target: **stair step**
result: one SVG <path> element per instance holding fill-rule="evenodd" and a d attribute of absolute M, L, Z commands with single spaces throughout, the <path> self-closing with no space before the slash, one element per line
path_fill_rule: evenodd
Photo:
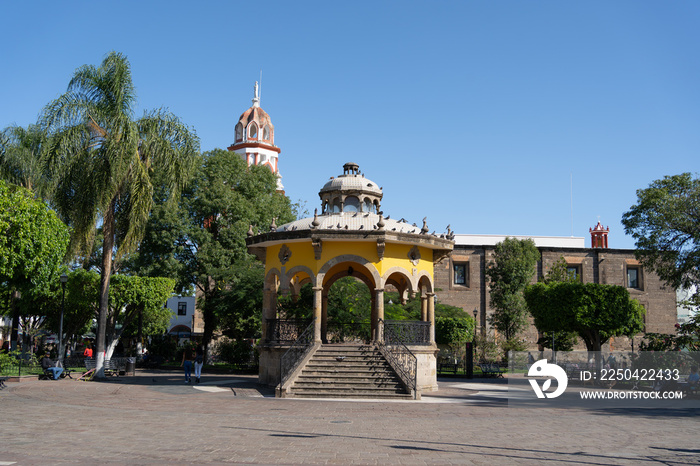
<path fill-rule="evenodd" d="M 302 370 L 290 389 L 291 397 L 375 398 L 387 398 L 412 399 L 406 392 L 404 385 L 380 352 L 374 347 L 364 345 L 326 344 L 320 347 Z"/>

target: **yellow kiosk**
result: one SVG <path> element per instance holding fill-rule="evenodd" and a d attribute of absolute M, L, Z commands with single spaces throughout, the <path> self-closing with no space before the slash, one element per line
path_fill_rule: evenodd
<path fill-rule="evenodd" d="M 271 225 L 269 232 L 256 235 L 250 229 L 247 244 L 249 251 L 265 264 L 265 282 L 262 314 L 263 336 L 260 351 L 259 382 L 276 387 L 279 396 L 380 396 L 391 391 L 371 390 L 382 385 L 382 379 L 393 371 L 402 386 L 397 392 L 419 399 L 421 391 L 437 389 L 434 317 L 433 264 L 450 254 L 454 245 L 452 231 L 442 235 L 429 234 L 425 218 L 422 226 L 390 218 L 381 211 L 382 188 L 362 175 L 357 164 L 348 163 L 343 166 L 343 174 L 328 181 L 319 192 L 322 205 L 321 214 L 279 226 Z M 327 300 L 331 285 L 341 277 L 353 277 L 367 284 L 371 295 L 371 317 L 364 341 L 343 337 L 332 324 L 335 316 L 328 315 Z M 287 321 L 278 314 L 278 296 L 297 297 L 301 287 L 308 283 L 313 289 L 312 320 L 308 325 Z M 384 321 L 384 293 L 386 289 L 397 290 L 402 300 L 420 295 L 421 303 L 421 321 Z M 370 366 L 369 372 L 353 373 L 352 368 Z M 387 371 L 378 370 L 373 363 L 386 367 Z M 380 379 L 372 379 L 373 369 Z"/>

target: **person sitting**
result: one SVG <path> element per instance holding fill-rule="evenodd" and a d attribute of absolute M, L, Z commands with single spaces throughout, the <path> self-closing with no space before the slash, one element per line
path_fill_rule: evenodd
<path fill-rule="evenodd" d="M 53 380 L 57 380 L 63 372 L 63 367 L 57 367 L 53 361 L 49 356 L 49 354 L 45 354 L 41 361 L 41 365 L 47 375 L 50 374 L 53 378 Z"/>

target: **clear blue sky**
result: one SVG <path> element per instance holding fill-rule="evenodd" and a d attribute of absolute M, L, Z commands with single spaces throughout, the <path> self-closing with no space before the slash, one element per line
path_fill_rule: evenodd
<path fill-rule="evenodd" d="M 139 111 L 166 106 L 199 133 L 203 150 L 230 146 L 237 117 L 251 105 L 254 82 L 263 70 L 261 103 L 276 127 L 276 144 L 281 148 L 280 167 L 286 191 L 293 201 L 304 200 L 309 213 L 319 205 L 318 191 L 329 177 L 341 174 L 343 162 L 355 161 L 366 175 L 384 188 L 383 211 L 419 223 L 427 215 L 429 228 L 442 233 L 449 223 L 456 233 L 561 236 L 572 235 L 571 187 L 573 178 L 573 235 L 586 237 L 598 219 L 610 228 L 610 247 L 633 248 L 632 238 L 625 236 L 619 219 L 636 201 L 635 191 L 666 175 L 697 171 L 700 137 L 700 1 L 653 2 L 636 0 L 571 2 L 479 1 L 228 2 L 134 1 L 106 2 L 1 2 L 0 127 L 32 124 L 43 106 L 64 91 L 74 70 L 84 64 L 98 65 L 111 49 L 128 55 L 139 100 Z"/>

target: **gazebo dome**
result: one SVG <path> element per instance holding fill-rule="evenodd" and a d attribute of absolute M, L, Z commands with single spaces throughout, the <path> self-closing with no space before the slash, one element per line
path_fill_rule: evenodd
<path fill-rule="evenodd" d="M 366 178 L 361 173 L 357 164 L 349 162 L 343 165 L 344 173 L 336 177 L 332 177 L 323 187 L 319 193 L 322 203 L 322 214 L 358 213 L 357 212 L 378 214 L 380 207 L 380 203 L 383 196 L 382 189 L 374 182 Z"/>

